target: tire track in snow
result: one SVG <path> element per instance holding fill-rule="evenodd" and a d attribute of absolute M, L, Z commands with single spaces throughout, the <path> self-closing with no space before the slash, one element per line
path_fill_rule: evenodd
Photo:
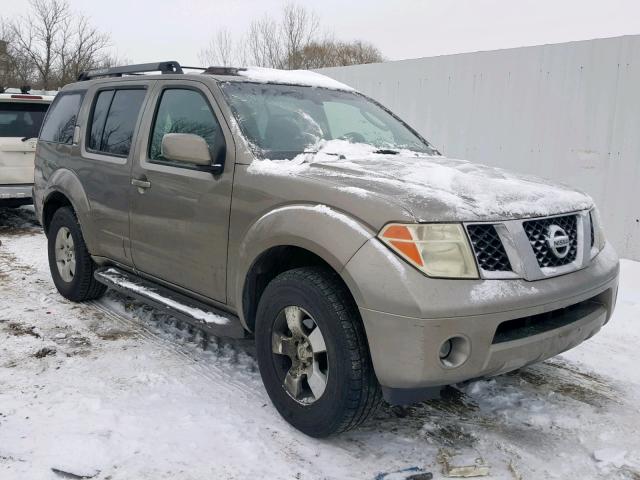
<path fill-rule="evenodd" d="M 86 305 L 97 310 L 119 325 L 129 330 L 133 330 L 143 338 L 165 352 L 175 355 L 183 360 L 184 366 L 197 376 L 205 378 L 212 384 L 231 393 L 242 392 L 246 397 L 256 399 L 264 403 L 265 397 L 258 394 L 255 388 L 250 387 L 234 378 L 231 374 L 212 361 L 211 355 L 207 355 L 205 351 L 197 352 L 198 347 L 195 342 L 188 342 L 188 347 L 181 345 L 176 331 L 164 331 L 160 334 L 156 329 L 161 329 L 160 324 L 167 320 L 157 317 L 167 317 L 163 314 L 158 314 L 151 308 L 150 313 L 156 319 L 149 321 L 157 322 L 155 327 L 148 325 L 146 321 L 134 313 L 131 319 L 109 307 L 108 303 L 103 300 L 86 302 Z M 225 362 L 229 360 L 218 354 L 214 362 Z M 230 364 L 228 368 L 233 368 L 236 364 Z M 240 376 L 244 372 L 238 372 Z M 219 352 L 209 352 L 215 354 Z"/>
<path fill-rule="evenodd" d="M 212 362 L 213 359 L 194 342 L 181 343 L 177 335 L 180 330 L 170 326 L 166 330 L 160 326 L 172 317 L 162 313 L 157 313 L 152 307 L 144 306 L 149 309 L 151 319 L 147 321 L 134 312 L 130 318 L 111 308 L 104 299 L 85 303 L 87 307 L 94 309 L 104 315 L 110 320 L 122 327 L 132 330 L 141 338 L 168 354 L 177 356 L 183 361 L 182 366 L 196 376 L 207 380 L 212 388 L 225 391 L 234 399 L 241 393 L 249 402 L 254 402 L 257 409 L 271 404 L 258 375 L 253 379 L 244 372 L 239 371 L 238 374 L 255 384 L 251 386 L 241 382 L 224 368 Z M 270 432 L 270 440 L 277 444 L 286 457 L 303 469 L 313 468 L 313 463 L 307 458 L 308 454 L 316 455 L 316 447 L 310 439 L 295 430 L 281 419 L 273 407 L 272 416 L 280 423 L 281 427 L 264 424 Z M 361 455 L 365 454 L 374 459 L 376 451 L 366 446 L 358 452 L 339 447 L 341 453 L 350 459 L 349 463 L 361 461 Z M 228 359 L 223 356 L 216 356 L 215 362 L 221 361 L 231 370 L 236 370 L 241 364 L 227 363 Z M 237 420 L 240 425 L 243 420 Z M 224 342 L 223 338 L 217 340 Z"/>
<path fill-rule="evenodd" d="M 266 394 L 255 386 L 245 384 L 237 380 L 236 375 L 241 375 L 252 381 L 250 376 L 238 369 L 247 368 L 238 363 L 231 363 L 227 356 L 231 353 L 238 355 L 244 353 L 225 351 L 224 341 L 211 336 L 210 341 L 220 344 L 220 351 L 205 354 L 201 351 L 196 353 L 198 347 L 192 341 L 188 347 L 180 346 L 177 328 L 159 334 L 158 329 L 168 316 L 157 312 L 150 308 L 150 320 L 146 321 L 134 312 L 131 319 L 113 309 L 103 300 L 76 304 L 83 309 L 89 308 L 106 316 L 117 324 L 129 331 L 133 330 L 142 338 L 168 354 L 174 355 L 181 359 L 184 366 L 197 376 L 208 379 L 209 383 L 229 393 L 242 393 L 245 397 L 259 401 L 261 406 L 267 401 Z M 11 290 L 12 282 L 19 280 L 19 276 L 37 275 L 44 276 L 50 272 L 44 272 L 29 260 L 21 257 L 20 252 L 11 247 L 19 236 L 45 235 L 35 230 L 34 223 L 29 219 L 30 212 L 26 211 L 19 215 L 14 212 L 9 215 L 0 215 L 5 220 L 9 220 L 0 232 L 3 242 L 0 248 L 0 290 Z M 28 283 L 28 288 L 22 290 L 22 295 L 30 299 L 41 308 L 49 308 L 57 303 L 61 303 L 61 307 L 68 308 L 74 304 L 63 299 L 50 297 L 60 295 L 50 281 L 43 283 L 37 280 Z M 226 362 L 229 369 L 238 368 L 237 372 L 230 373 L 223 368 Z M 136 302 L 136 307 L 142 308 L 142 304 Z M 155 322 L 155 326 L 148 323 Z"/>
<path fill-rule="evenodd" d="M 129 340 L 135 345 L 146 344 L 167 357 L 177 359 L 176 369 L 162 373 L 169 383 L 184 384 L 183 375 L 191 378 L 188 385 L 203 379 L 206 390 L 196 394 L 226 397 L 233 409 L 236 398 L 242 407 L 233 414 L 238 427 L 242 428 L 246 414 L 259 413 L 250 423 L 262 422 L 273 447 L 287 458 L 287 463 L 307 472 L 315 468 L 309 458 L 316 456 L 316 446 L 306 437 L 295 431 L 272 408 L 261 410 L 270 403 L 259 379 L 259 374 L 246 371 L 249 347 L 235 346 L 221 338 L 211 337 L 211 341 L 217 345 L 216 351 L 203 351 L 196 343 L 185 338 L 184 331 L 169 325 L 167 321 L 171 317 L 146 306 L 150 315 L 140 314 L 144 304 L 134 303 L 135 311 L 122 313 L 116 310 L 121 305 L 123 309 L 126 298 L 115 293 L 109 294 L 116 303 L 114 310 L 107 296 L 104 300 L 79 303 L 69 302 L 60 296 L 51 281 L 47 265 L 26 254 L 23 243 L 17 238 L 22 234 L 7 237 L 0 232 L 0 237 L 6 243 L 0 251 L 0 262 L 6 266 L 6 280 L 0 285 L 0 289 L 20 295 L 25 303 L 34 306 L 34 310 L 59 309 L 60 320 L 83 335 L 97 336 L 102 341 L 92 342 L 94 351 L 98 356 L 102 348 L 108 349 L 113 340 L 104 340 L 91 325 L 102 326 L 109 323 L 133 335 Z M 352 452 L 342 451 L 341 463 L 348 465 L 358 461 L 358 456 Z M 43 237 L 41 241 L 46 245 L 43 234 L 26 230 L 23 234 L 32 237 Z M 57 325 L 44 325 L 48 338 Z M 72 322 L 63 320 L 68 315 Z M 232 357 L 239 357 L 236 362 Z"/>

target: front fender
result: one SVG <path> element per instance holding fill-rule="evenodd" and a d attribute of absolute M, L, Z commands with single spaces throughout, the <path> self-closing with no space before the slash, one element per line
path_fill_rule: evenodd
<path fill-rule="evenodd" d="M 237 306 L 237 310 L 241 320 L 245 322 L 242 302 L 244 285 L 251 267 L 261 254 L 273 247 L 282 246 L 293 246 L 305 249 L 317 255 L 327 262 L 339 275 L 346 264 L 362 245 L 375 235 L 370 229 L 349 215 L 325 205 L 294 204 L 273 209 L 256 220 L 246 232 L 238 246 L 235 267 L 235 275 L 230 275 L 230 279 L 236 278 L 229 286 L 230 303 Z M 351 286 L 347 281 L 347 285 L 351 290 Z"/>

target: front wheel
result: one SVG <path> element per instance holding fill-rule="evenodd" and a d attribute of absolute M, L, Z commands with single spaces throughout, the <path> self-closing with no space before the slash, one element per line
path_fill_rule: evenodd
<path fill-rule="evenodd" d="M 96 266 L 87 250 L 78 221 L 73 211 L 67 207 L 62 207 L 55 212 L 48 230 L 48 253 L 50 270 L 54 284 L 61 295 L 70 300 L 77 302 L 98 298 L 105 292 L 106 287 L 95 280 L 93 276 Z"/>
<path fill-rule="evenodd" d="M 276 408 L 285 419 L 295 427 L 310 436 L 323 437 L 355 428 L 373 413 L 380 403 L 381 393 L 371 362 L 366 337 L 356 306 L 337 274 L 323 267 L 306 267 L 283 272 L 267 286 L 260 300 L 257 313 L 255 338 L 259 367 L 266 390 Z"/>

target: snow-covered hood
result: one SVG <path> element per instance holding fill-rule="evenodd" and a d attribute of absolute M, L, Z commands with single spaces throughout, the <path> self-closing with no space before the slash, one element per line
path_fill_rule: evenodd
<path fill-rule="evenodd" d="M 588 195 L 563 185 L 553 184 L 540 178 L 512 173 L 505 170 L 441 156 L 427 156 L 406 151 L 390 155 L 376 154 L 370 146 L 368 152 L 349 147 L 338 154 L 325 149 L 315 154 L 303 154 L 290 161 L 260 161 L 251 165 L 250 170 L 273 174 L 297 175 L 331 183 L 333 187 L 353 194 L 353 201 L 371 201 L 375 197 L 397 205 L 412 214 L 416 221 L 467 221 L 523 218 L 558 214 L 591 208 L 594 202 Z"/>

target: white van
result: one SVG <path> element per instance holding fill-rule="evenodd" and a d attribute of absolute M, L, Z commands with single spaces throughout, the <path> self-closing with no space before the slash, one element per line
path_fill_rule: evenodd
<path fill-rule="evenodd" d="M 48 108 L 54 97 L 50 95 L 38 95 L 30 93 L 0 93 L 0 207 L 12 207 L 32 203 L 32 190 L 34 174 L 34 158 L 38 134 Z"/>

